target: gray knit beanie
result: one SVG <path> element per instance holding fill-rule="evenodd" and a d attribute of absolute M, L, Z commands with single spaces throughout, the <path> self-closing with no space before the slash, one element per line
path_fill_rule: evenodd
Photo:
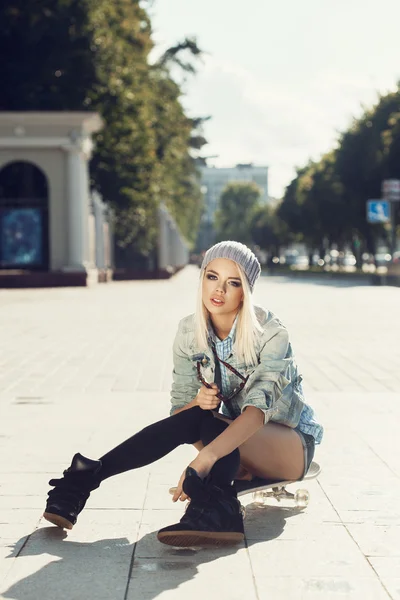
<path fill-rule="evenodd" d="M 241 243 L 234 241 L 223 241 L 213 246 L 206 252 L 202 262 L 201 269 L 205 269 L 210 262 L 218 258 L 224 258 L 234 261 L 242 267 L 247 277 L 252 292 L 255 283 L 261 272 L 261 266 L 256 256 L 248 247 Z"/>

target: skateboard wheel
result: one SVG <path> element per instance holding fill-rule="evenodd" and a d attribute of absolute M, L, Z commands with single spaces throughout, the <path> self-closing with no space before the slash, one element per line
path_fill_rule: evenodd
<path fill-rule="evenodd" d="M 263 491 L 257 491 L 253 493 L 253 501 L 258 504 L 264 504 L 265 502 L 265 495 Z"/>
<path fill-rule="evenodd" d="M 305 507 L 308 505 L 310 496 L 308 490 L 304 489 L 299 489 L 295 492 L 294 499 L 296 506 L 301 507 Z"/>

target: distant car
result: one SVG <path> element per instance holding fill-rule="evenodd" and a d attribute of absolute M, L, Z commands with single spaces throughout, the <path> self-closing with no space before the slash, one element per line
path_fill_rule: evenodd
<path fill-rule="evenodd" d="M 391 254 L 387 253 L 378 253 L 376 254 L 375 255 L 375 262 L 376 266 L 387 266 L 389 262 L 390 264 L 391 258 Z"/>
<path fill-rule="evenodd" d="M 326 265 L 330 265 L 330 266 L 339 264 L 339 251 L 335 250 L 332 250 L 326 254 L 323 258 L 324 261 Z"/>
<path fill-rule="evenodd" d="M 342 259 L 342 265 L 346 267 L 355 266 L 357 262 L 357 261 L 356 257 L 352 254 L 346 254 Z"/>
<path fill-rule="evenodd" d="M 297 267 L 308 267 L 309 265 L 309 257 L 305 255 L 299 255 L 295 257 L 293 265 Z"/>
<path fill-rule="evenodd" d="M 366 252 L 364 252 L 361 257 L 363 263 L 366 264 L 374 264 L 374 255 L 370 253 Z"/>
<path fill-rule="evenodd" d="M 311 258 L 311 264 L 314 266 L 318 266 L 322 267 L 325 263 L 324 259 L 319 256 L 319 254 L 313 254 Z"/>
<path fill-rule="evenodd" d="M 298 257 L 298 252 L 289 252 L 284 254 L 284 264 L 291 266 L 295 264 Z"/>
<path fill-rule="evenodd" d="M 400 251 L 395 251 L 393 254 L 392 262 L 395 264 L 399 264 L 400 262 Z"/>

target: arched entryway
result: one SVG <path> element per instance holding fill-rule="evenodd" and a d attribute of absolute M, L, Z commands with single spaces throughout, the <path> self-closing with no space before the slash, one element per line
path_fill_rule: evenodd
<path fill-rule="evenodd" d="M 49 266 L 49 214 L 48 186 L 46 177 L 42 170 L 32 163 L 23 161 L 16 161 L 8 164 L 0 170 L 0 268 L 7 269 L 48 270 Z"/>

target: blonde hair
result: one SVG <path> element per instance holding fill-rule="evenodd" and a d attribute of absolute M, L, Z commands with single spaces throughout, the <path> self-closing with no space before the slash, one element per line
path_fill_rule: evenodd
<path fill-rule="evenodd" d="M 247 364 L 258 364 L 258 357 L 256 351 L 256 342 L 263 330 L 257 318 L 252 300 L 251 290 L 244 271 L 240 265 L 235 263 L 238 268 L 242 285 L 243 293 L 243 302 L 238 312 L 238 316 L 234 346 L 234 350 L 238 356 L 238 359 L 243 361 Z M 205 351 L 209 349 L 208 338 L 208 329 L 209 313 L 203 302 L 202 291 L 202 284 L 205 274 L 205 269 L 201 269 L 198 291 L 195 318 L 195 335 L 196 343 L 200 351 Z"/>

